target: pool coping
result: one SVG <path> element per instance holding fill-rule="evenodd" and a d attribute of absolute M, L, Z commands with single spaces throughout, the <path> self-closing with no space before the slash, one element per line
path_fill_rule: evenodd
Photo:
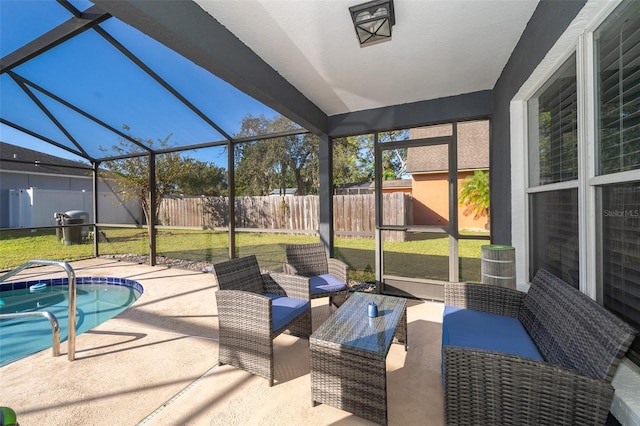
<path fill-rule="evenodd" d="M 76 276 L 76 285 L 99 284 L 105 284 L 131 287 L 142 294 L 144 293 L 144 287 L 137 281 L 125 278 L 97 276 Z M 45 278 L 27 281 L 16 281 L 0 284 L 0 293 L 8 291 L 25 289 L 37 284 L 45 282 L 49 286 L 59 286 L 68 285 L 68 277 L 62 278 Z"/>

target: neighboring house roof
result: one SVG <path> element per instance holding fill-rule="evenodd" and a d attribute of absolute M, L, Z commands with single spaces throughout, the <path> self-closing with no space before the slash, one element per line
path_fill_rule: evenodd
<path fill-rule="evenodd" d="M 352 183 L 347 183 L 335 186 L 335 189 L 358 189 L 356 188 L 368 189 L 371 184 L 371 182 L 350 182 Z"/>
<path fill-rule="evenodd" d="M 81 176 L 85 177 L 89 175 L 90 170 L 77 169 L 80 167 L 89 168 L 88 164 L 78 161 L 70 160 L 22 147 L 3 142 L 0 142 L 0 171 L 10 171 L 45 174 L 68 175 Z"/>
<path fill-rule="evenodd" d="M 397 180 L 385 180 L 382 182 L 383 186 L 383 189 L 395 189 L 408 188 L 412 188 L 412 179 L 399 179 Z M 375 182 L 370 183 L 370 188 L 373 189 L 375 188 Z"/>
<path fill-rule="evenodd" d="M 457 135 L 458 145 L 458 170 L 489 169 L 489 121 L 473 121 L 475 122 L 459 123 Z M 407 173 L 424 173 L 444 171 L 448 170 L 448 145 L 442 145 L 429 146 L 407 148 Z M 444 126 L 433 126 L 417 129 L 410 129 L 411 139 L 451 135 L 450 125 Z"/>

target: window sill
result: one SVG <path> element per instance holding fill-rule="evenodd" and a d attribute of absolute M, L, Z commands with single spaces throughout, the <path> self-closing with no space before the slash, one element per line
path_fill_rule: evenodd
<path fill-rule="evenodd" d="M 611 412 L 618 421 L 624 425 L 640 425 L 640 394 L 637 389 L 640 389 L 640 368 L 624 357 L 615 375 L 612 384 L 615 389 L 615 392 L 611 408 Z"/>

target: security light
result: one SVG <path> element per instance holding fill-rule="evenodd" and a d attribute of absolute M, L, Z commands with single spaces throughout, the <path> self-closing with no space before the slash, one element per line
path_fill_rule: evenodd
<path fill-rule="evenodd" d="M 366 45 L 370 45 L 391 39 L 392 31 L 392 27 L 395 23 L 393 0 L 375 0 L 363 4 L 351 7 L 349 9 L 355 28 L 356 33 L 361 47 Z"/>

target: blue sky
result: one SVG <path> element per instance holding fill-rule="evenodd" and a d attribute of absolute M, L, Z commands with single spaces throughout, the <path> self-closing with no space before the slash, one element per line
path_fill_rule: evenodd
<path fill-rule="evenodd" d="M 13 69 L 17 76 L 31 82 L 22 87 L 8 74 L 0 75 L 0 117 L 36 132 L 71 148 L 73 143 L 47 116 L 26 93 L 25 88 L 60 122 L 73 138 L 93 157 L 108 156 L 123 138 L 78 113 L 50 95 L 54 95 L 119 131 L 128 125 L 131 136 L 145 140 L 160 140 L 171 134 L 170 145 L 181 146 L 224 140 L 224 136 L 177 99 L 94 30 L 90 30 Z M 256 116 L 263 114 L 268 117 L 277 115 L 274 111 L 128 25 L 112 17 L 99 26 L 117 40 L 227 133 L 232 136 L 239 131 L 242 118 L 249 114 Z M 3 57 L 30 40 L 43 34 L 70 18 L 71 14 L 54 0 L 24 1 L 0 0 L 0 53 Z M 2 141 L 73 159 L 73 155 L 1 124 L 0 137 Z M 202 149 L 188 154 L 226 167 L 226 154 L 220 155 L 221 149 Z M 84 9 L 90 6 L 89 1 L 72 1 L 77 8 Z"/>

